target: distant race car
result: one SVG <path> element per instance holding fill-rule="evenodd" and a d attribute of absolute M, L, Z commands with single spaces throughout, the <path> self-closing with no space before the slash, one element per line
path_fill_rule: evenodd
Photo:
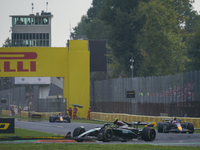
<path fill-rule="evenodd" d="M 163 122 L 158 122 L 157 125 L 157 131 L 160 133 L 164 132 L 165 133 L 173 132 L 178 133 L 187 133 L 187 132 L 192 134 L 193 132 L 194 134 L 194 127 L 193 123 L 189 123 L 181 122 L 181 119 L 177 119 L 176 117 L 172 119 L 163 119 Z"/>
<path fill-rule="evenodd" d="M 49 122 L 59 122 L 70 123 L 71 121 L 71 117 L 70 116 L 58 115 L 52 115 L 54 116 L 49 116 Z"/>
<path fill-rule="evenodd" d="M 154 140 L 156 137 L 156 131 L 152 128 L 150 127 L 155 126 L 156 122 L 155 124 L 151 123 L 139 122 L 133 122 L 130 124 L 123 121 L 119 121 L 117 120 L 113 122 L 115 123 L 113 124 L 104 124 L 104 126 L 100 128 L 101 127 L 94 128 L 86 131 L 86 129 L 82 126 L 75 129 L 74 128 L 73 135 L 73 139 L 77 141 L 78 142 L 82 142 L 86 140 L 96 140 L 105 142 L 109 142 L 114 140 L 118 140 L 124 142 L 125 142 L 128 140 L 137 139 L 147 141 L 154 141 Z M 144 125 L 148 126 L 146 127 L 141 130 L 138 129 L 138 125 Z"/>

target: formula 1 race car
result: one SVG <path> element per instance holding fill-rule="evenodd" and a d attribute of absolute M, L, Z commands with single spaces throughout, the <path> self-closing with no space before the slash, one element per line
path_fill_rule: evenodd
<path fill-rule="evenodd" d="M 58 114 L 58 115 L 49 116 L 49 122 L 59 122 L 70 123 L 71 121 L 71 117 L 70 116 L 66 116 Z"/>
<path fill-rule="evenodd" d="M 76 128 L 73 132 L 73 139 L 77 141 L 78 142 L 82 142 L 85 140 L 89 140 L 91 139 L 100 141 L 107 142 L 118 140 L 124 142 L 128 141 L 126 140 L 138 139 L 146 141 L 154 141 L 154 140 L 156 137 L 156 131 L 152 128 L 150 127 L 155 126 L 151 123 L 137 122 L 133 122 L 130 124 L 123 121 L 119 121 L 118 120 L 114 121 L 114 124 L 104 124 L 104 126 L 100 128 L 100 127 L 95 128 L 87 131 L 86 130 L 83 126 L 79 127 Z M 146 127 L 141 130 L 138 129 L 138 125 L 144 125 L 148 126 Z"/>
<path fill-rule="evenodd" d="M 181 119 L 177 119 L 176 117 L 172 119 L 163 119 L 163 122 L 158 122 L 157 125 L 157 131 L 160 133 L 164 132 L 165 133 L 173 132 L 178 133 L 187 133 L 187 132 L 192 134 L 193 132 L 194 134 L 194 127 L 193 123 L 189 123 L 181 122 Z"/>

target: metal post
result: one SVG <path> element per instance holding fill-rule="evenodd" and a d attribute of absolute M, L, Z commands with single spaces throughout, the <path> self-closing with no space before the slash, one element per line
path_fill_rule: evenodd
<path fill-rule="evenodd" d="M 134 67 L 133 64 L 134 60 L 132 56 L 130 60 L 131 64 L 130 68 L 131 70 L 131 88 L 134 88 L 133 87 L 133 71 Z M 136 114 L 136 97 L 135 99 L 135 116 Z M 134 89 L 130 89 L 132 90 Z"/>
<path fill-rule="evenodd" d="M 132 78 L 133 78 L 133 71 L 134 67 L 133 64 L 134 60 L 133 57 L 131 57 L 130 62 L 131 62 L 131 66 L 130 66 Z"/>

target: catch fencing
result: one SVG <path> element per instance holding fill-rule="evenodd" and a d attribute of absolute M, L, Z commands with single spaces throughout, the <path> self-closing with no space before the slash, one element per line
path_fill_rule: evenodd
<path fill-rule="evenodd" d="M 11 107 L 13 107 L 13 112 L 14 110 L 15 114 L 19 114 L 19 112 L 20 108 L 25 111 L 47 112 L 61 112 L 66 113 L 66 100 L 57 96 L 51 96 L 51 98 L 41 99 L 39 97 L 39 90 L 38 86 L 33 86 L 33 92 L 27 92 L 25 91 L 25 87 L 18 87 L 0 91 L 0 112 L 3 110 L 11 110 Z"/>
<path fill-rule="evenodd" d="M 168 76 L 147 77 L 129 78 L 122 78 L 91 82 L 91 102 L 92 110 L 96 112 L 117 113 L 121 113 L 141 115 L 159 116 L 162 115 L 173 116 L 177 116 L 184 117 L 182 116 L 199 117 L 200 115 L 200 71 L 192 71 L 184 73 Z M 135 91 L 135 98 L 127 98 L 126 91 Z"/>

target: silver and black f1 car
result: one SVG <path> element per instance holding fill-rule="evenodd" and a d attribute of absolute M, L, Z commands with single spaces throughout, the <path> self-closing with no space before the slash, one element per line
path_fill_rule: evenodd
<path fill-rule="evenodd" d="M 118 140 L 124 142 L 128 141 L 126 140 L 138 139 L 146 141 L 154 141 L 154 140 L 156 137 L 156 131 L 152 128 L 150 128 L 154 125 L 150 123 L 138 122 L 133 122 L 130 124 L 123 121 L 119 121 L 117 120 L 113 123 L 115 124 L 104 124 L 104 126 L 100 128 L 101 127 L 99 127 L 92 129 L 86 131 L 86 130 L 83 126 L 79 127 L 76 128 L 73 132 L 73 139 L 79 142 L 81 142 L 85 140 L 91 139 L 105 142 L 109 142 L 114 140 Z M 148 126 L 141 130 L 138 129 L 138 125 L 146 125 Z"/>
<path fill-rule="evenodd" d="M 159 133 L 163 133 L 161 132 L 167 133 L 171 132 L 180 133 L 187 133 L 187 132 L 192 134 L 193 132 L 194 134 L 194 127 L 193 123 L 189 123 L 181 122 L 181 120 L 176 118 L 176 117 L 172 119 L 163 119 L 163 122 L 158 122 L 157 125 L 157 129 Z"/>
<path fill-rule="evenodd" d="M 71 121 L 71 117 L 70 116 L 58 115 L 52 115 L 54 116 L 49 116 L 49 122 L 59 122 L 70 123 Z"/>

